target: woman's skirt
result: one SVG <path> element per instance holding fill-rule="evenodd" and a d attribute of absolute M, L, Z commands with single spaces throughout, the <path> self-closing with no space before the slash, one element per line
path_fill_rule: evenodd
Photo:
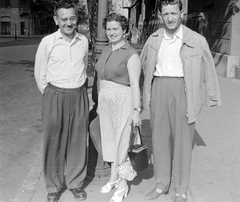
<path fill-rule="evenodd" d="M 128 157 L 128 151 L 132 120 L 133 110 L 133 101 L 132 94 L 130 86 L 122 85 L 111 81 L 101 80 L 100 83 L 100 89 L 98 101 L 98 109 L 100 122 L 103 160 L 109 162 L 114 162 L 120 178 L 128 180 L 132 180 L 136 175 L 136 171 L 132 167 Z"/>

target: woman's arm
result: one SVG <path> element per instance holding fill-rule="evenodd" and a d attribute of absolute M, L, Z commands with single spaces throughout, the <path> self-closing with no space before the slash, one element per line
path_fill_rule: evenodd
<path fill-rule="evenodd" d="M 139 82 L 141 70 L 141 64 L 140 59 L 138 54 L 133 54 L 128 61 L 127 66 L 130 80 L 130 84 L 132 92 L 133 100 L 133 123 L 134 125 L 138 125 L 141 124 L 140 113 L 141 112 L 137 110 L 140 109 L 141 105 L 140 100 L 140 91 Z"/>

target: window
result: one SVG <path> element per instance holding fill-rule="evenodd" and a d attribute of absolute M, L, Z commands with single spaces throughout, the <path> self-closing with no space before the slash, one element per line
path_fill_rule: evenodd
<path fill-rule="evenodd" d="M 11 35 L 11 31 L 10 22 L 1 22 L 1 35 Z"/>
<path fill-rule="evenodd" d="M 10 0 L 5 0 L 5 8 L 9 8 L 10 6 Z"/>
<path fill-rule="evenodd" d="M 0 0 L 0 8 L 9 8 L 10 6 L 10 0 Z"/>
<path fill-rule="evenodd" d="M 29 2 L 25 0 L 19 0 L 19 6 L 20 8 L 24 8 L 29 6 Z"/>

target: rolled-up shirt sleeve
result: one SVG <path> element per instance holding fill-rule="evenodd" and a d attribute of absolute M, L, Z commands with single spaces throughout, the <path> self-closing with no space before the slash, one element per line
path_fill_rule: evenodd
<path fill-rule="evenodd" d="M 36 81 L 38 87 L 42 95 L 45 88 L 47 85 L 47 63 L 48 59 L 47 48 L 47 44 L 46 42 L 42 40 L 38 47 L 37 52 L 35 58 L 34 74 Z"/>

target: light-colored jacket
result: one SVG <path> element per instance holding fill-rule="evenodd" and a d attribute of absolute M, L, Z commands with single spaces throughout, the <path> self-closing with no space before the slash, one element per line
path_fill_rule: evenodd
<path fill-rule="evenodd" d="M 188 122 L 189 124 L 195 122 L 197 118 L 201 111 L 204 104 L 209 107 L 212 106 L 217 106 L 221 105 L 221 100 L 219 86 L 214 63 L 208 44 L 205 38 L 201 35 L 183 25 L 183 44 L 180 51 L 180 54 L 183 66 L 184 75 L 185 89 L 187 104 L 187 112 Z M 142 65 L 144 75 L 143 98 L 143 110 L 142 114 L 144 114 L 145 118 L 149 119 L 150 117 L 151 88 L 157 61 L 157 58 L 163 36 L 163 28 L 160 28 L 149 37 L 144 46 L 140 57 Z"/>

